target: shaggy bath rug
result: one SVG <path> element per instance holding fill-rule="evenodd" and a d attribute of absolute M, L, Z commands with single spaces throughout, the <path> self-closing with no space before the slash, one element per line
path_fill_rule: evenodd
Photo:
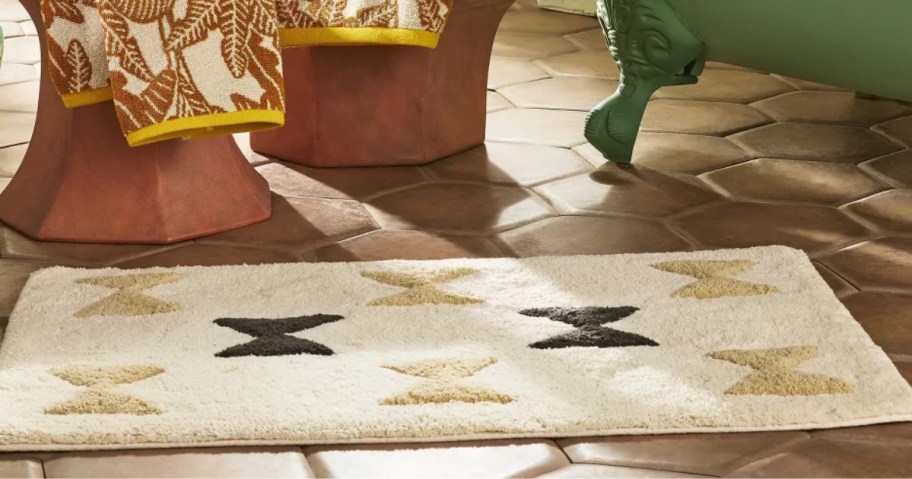
<path fill-rule="evenodd" d="M 782 246 L 728 251 L 634 255 L 290 265 L 132 270 L 47 269 L 32 275 L 15 309 L 0 354 L 0 450 L 61 450 L 144 447 L 404 441 L 821 428 L 912 420 L 912 391 L 888 359 L 834 296 L 803 253 Z"/>

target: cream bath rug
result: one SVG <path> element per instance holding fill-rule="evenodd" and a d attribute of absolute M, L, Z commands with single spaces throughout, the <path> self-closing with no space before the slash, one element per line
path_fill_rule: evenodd
<path fill-rule="evenodd" d="M 14 311 L 0 353 L 0 450 L 53 450 L 218 445 L 420 441 L 488 438 L 807 429 L 912 420 L 912 391 L 889 360 L 837 300 L 803 253 L 783 246 L 710 252 L 635 255 L 288 265 L 131 270 L 50 268 L 32 275 Z"/>

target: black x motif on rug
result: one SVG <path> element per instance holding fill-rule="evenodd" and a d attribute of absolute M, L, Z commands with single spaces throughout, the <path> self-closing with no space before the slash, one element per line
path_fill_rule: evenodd
<path fill-rule="evenodd" d="M 303 354 L 329 356 L 334 354 L 333 350 L 319 343 L 306 339 L 290 336 L 290 334 L 318 327 L 324 324 L 335 322 L 344 319 L 341 315 L 315 314 L 297 317 L 274 319 L 221 318 L 214 321 L 215 324 L 255 337 L 253 341 L 228 348 L 216 354 L 217 357 L 270 356 L 303 355 Z"/>
<path fill-rule="evenodd" d="M 628 306 L 621 307 L 582 307 L 578 308 L 558 307 L 528 309 L 520 311 L 522 315 L 532 317 L 547 318 L 577 327 L 574 331 L 530 344 L 530 348 L 543 349 L 555 349 L 575 347 L 594 347 L 603 348 L 637 346 L 658 346 L 658 343 L 649 338 L 633 333 L 608 328 L 603 325 L 621 320 L 637 312 L 639 308 Z"/>

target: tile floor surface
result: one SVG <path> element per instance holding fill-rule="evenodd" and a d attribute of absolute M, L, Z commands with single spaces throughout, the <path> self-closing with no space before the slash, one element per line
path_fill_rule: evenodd
<path fill-rule="evenodd" d="M 811 253 L 820 271 L 876 342 L 883 346 L 906 377 L 912 380 L 912 107 L 897 102 L 865 100 L 833 87 L 712 63 L 698 85 L 668 88 L 658 92 L 646 115 L 633 167 L 607 165 L 581 135 L 586 109 L 613 92 L 618 76 L 594 19 L 540 11 L 522 0 L 506 16 L 496 41 L 489 84 L 488 145 L 423 167 L 319 171 L 250 155 L 275 192 L 275 214 L 271 221 L 196 241 L 168 246 L 118 246 L 35 243 L 0 225 L 0 332 L 27 274 L 50 264 L 135 267 L 158 265 L 360 260 L 397 258 L 647 252 L 787 244 Z M 824 431 L 509 441 L 411 446 L 241 448 L 110 453 L 0 455 L 0 477 L 171 476 L 245 477 L 466 476 L 626 477 L 773 476 L 912 476 L 912 423 Z M 15 0 L 0 0 L 0 23 L 6 34 L 6 52 L 0 75 L 0 190 L 15 172 L 29 140 L 36 104 L 39 52 L 33 26 Z"/>

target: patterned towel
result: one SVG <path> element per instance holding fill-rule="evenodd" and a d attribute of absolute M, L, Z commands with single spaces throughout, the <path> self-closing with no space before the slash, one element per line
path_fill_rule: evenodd
<path fill-rule="evenodd" d="M 41 0 L 43 21 L 48 31 L 49 70 L 66 106 L 72 108 L 113 100 L 119 120 L 128 144 L 135 146 L 176 138 L 192 138 L 277 127 L 284 123 L 284 83 L 279 45 L 286 46 L 376 44 L 412 45 L 435 48 L 449 12 L 452 0 Z"/>

